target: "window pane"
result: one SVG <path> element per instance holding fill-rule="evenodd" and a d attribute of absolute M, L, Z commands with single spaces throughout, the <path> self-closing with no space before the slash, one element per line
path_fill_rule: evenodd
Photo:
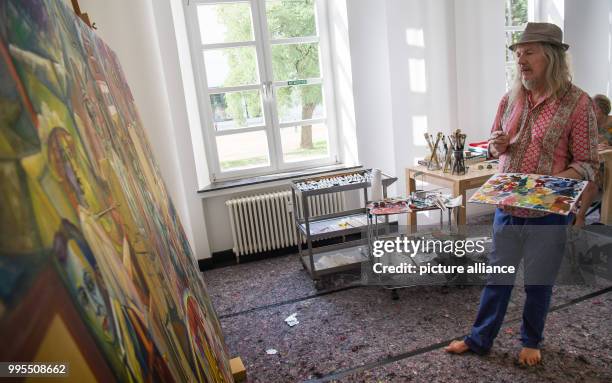
<path fill-rule="evenodd" d="M 222 171 L 235 170 L 267 166 L 269 165 L 269 160 L 267 136 L 265 131 L 250 132 L 226 135 L 216 137 L 220 167 Z"/>
<path fill-rule="evenodd" d="M 266 12 L 269 30 L 272 39 L 313 36 L 317 36 L 315 16 L 314 0 L 272 0 L 266 2 Z"/>
<path fill-rule="evenodd" d="M 516 75 L 516 69 L 517 69 L 515 64 L 508 64 L 505 71 L 506 73 L 506 90 L 510 89 L 513 83 L 514 79 Z"/>
<path fill-rule="evenodd" d="M 272 65 L 275 80 L 288 80 L 320 77 L 318 43 L 309 43 L 305 44 L 284 44 L 272 45 Z"/>
<path fill-rule="evenodd" d="M 324 113 L 322 90 L 322 86 L 318 84 L 316 85 L 308 85 L 280 87 L 276 89 L 277 102 L 279 113 L 279 118 L 280 122 L 290 122 L 324 117 Z"/>
<path fill-rule="evenodd" d="M 521 26 L 527 23 L 528 19 L 528 0 L 506 0 L 506 26 Z"/>
<path fill-rule="evenodd" d="M 225 93 L 211 94 L 210 99 L 213 114 L 214 130 L 219 131 L 246 127 L 259 126 L 264 124 L 263 110 L 261 96 L 258 90 L 234 92 Z"/>
<path fill-rule="evenodd" d="M 224 3 L 220 4 L 199 5 L 197 9 L 198 21 L 200 27 L 201 41 L 204 44 L 251 41 L 253 40 L 253 32 L 250 3 Z"/>
<path fill-rule="evenodd" d="M 329 157 L 329 147 L 328 130 L 326 124 L 316 124 L 314 125 L 289 127 L 281 129 L 281 138 L 283 154 L 283 158 L 285 162 L 295 162 Z"/>
<path fill-rule="evenodd" d="M 207 50 L 203 51 L 207 77 L 208 87 L 223 87 L 256 84 L 258 82 L 258 71 L 255 47 L 240 47 L 238 48 L 231 48 Z"/>
<path fill-rule="evenodd" d="M 516 31 L 512 32 L 508 31 L 506 33 L 506 48 L 507 48 L 511 45 L 519 41 L 519 39 L 522 33 L 521 31 Z M 514 58 L 514 54 L 511 50 L 507 49 L 506 50 L 506 62 L 511 62 L 515 60 Z"/>

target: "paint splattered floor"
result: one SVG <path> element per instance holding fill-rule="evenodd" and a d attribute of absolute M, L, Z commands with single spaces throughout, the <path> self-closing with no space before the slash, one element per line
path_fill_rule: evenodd
<path fill-rule="evenodd" d="M 350 382 L 465 382 L 543 382 L 610 382 L 612 377 L 612 282 L 603 279 L 590 286 L 556 286 L 543 345 L 544 362 L 541 366 L 529 368 L 518 366 L 515 361 L 520 347 L 518 339 L 523 298 L 522 289 L 515 288 L 503 328 L 491 353 L 483 358 L 470 354 L 453 357 L 442 352 L 443 345 L 467 332 L 476 312 L 481 287 L 416 287 L 399 290 L 400 300 L 392 300 L 389 291 L 378 287 L 360 287 L 351 282 L 352 275 L 342 275 L 328 291 L 317 291 L 295 254 L 276 258 L 206 271 L 204 277 L 223 326 L 224 335 L 232 356 L 240 356 L 246 366 L 249 382 L 291 382 L 308 380 Z M 296 312 L 299 325 L 290 328 L 283 319 Z M 279 353 L 269 356 L 265 350 L 274 348 Z"/>

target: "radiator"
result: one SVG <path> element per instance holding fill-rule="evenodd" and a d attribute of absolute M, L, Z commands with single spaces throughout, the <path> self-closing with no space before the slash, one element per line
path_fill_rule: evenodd
<path fill-rule="evenodd" d="M 293 215 L 292 199 L 290 190 L 241 197 L 229 200 L 225 203 L 228 208 L 233 242 L 233 250 L 238 262 L 241 255 L 250 254 L 288 247 L 299 244 Z M 343 192 L 308 197 L 311 218 L 312 217 L 344 211 L 345 199 Z M 298 199 L 298 214 L 301 214 L 301 203 Z M 304 237 L 299 239 L 305 241 Z"/>

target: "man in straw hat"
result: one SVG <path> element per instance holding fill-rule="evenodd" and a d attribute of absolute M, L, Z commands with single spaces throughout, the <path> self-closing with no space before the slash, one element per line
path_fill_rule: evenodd
<path fill-rule="evenodd" d="M 566 57 L 568 45 L 562 42 L 562 30 L 555 25 L 548 23 L 528 23 L 519 41 L 508 48 L 514 52 L 517 63 L 517 72 L 513 88 L 501 99 L 489 141 L 489 154 L 500 159 L 500 172 L 543 174 L 593 181 L 598 170 L 597 129 L 592 103 L 588 95 L 572 84 Z M 522 349 L 519 355 L 519 363 L 534 366 L 541 361 L 540 344 L 543 338 L 543 330 L 551 299 L 552 289 L 565 249 L 566 228 L 574 217 L 539 212 L 523 209 L 498 208 L 495 213 L 493 228 L 493 249 L 488 259 L 491 265 L 517 265 L 524 259 L 526 296 L 523 312 L 521 332 Z M 513 287 L 515 274 L 501 277 L 490 276 L 482 292 L 478 313 L 470 334 L 460 341 L 454 341 L 444 350 L 458 354 L 469 350 L 482 355 L 489 351 L 502 325 Z"/>

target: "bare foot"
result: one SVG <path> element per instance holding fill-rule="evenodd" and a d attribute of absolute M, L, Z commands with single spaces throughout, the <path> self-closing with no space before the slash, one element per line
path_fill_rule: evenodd
<path fill-rule="evenodd" d="M 454 340 L 446 347 L 444 349 L 446 352 L 456 354 L 460 354 L 465 352 L 469 350 L 469 348 L 467 344 L 463 341 Z"/>
<path fill-rule="evenodd" d="M 541 361 L 541 353 L 539 349 L 524 347 L 521 351 L 519 355 L 519 363 L 523 365 L 533 366 L 539 364 Z"/>

